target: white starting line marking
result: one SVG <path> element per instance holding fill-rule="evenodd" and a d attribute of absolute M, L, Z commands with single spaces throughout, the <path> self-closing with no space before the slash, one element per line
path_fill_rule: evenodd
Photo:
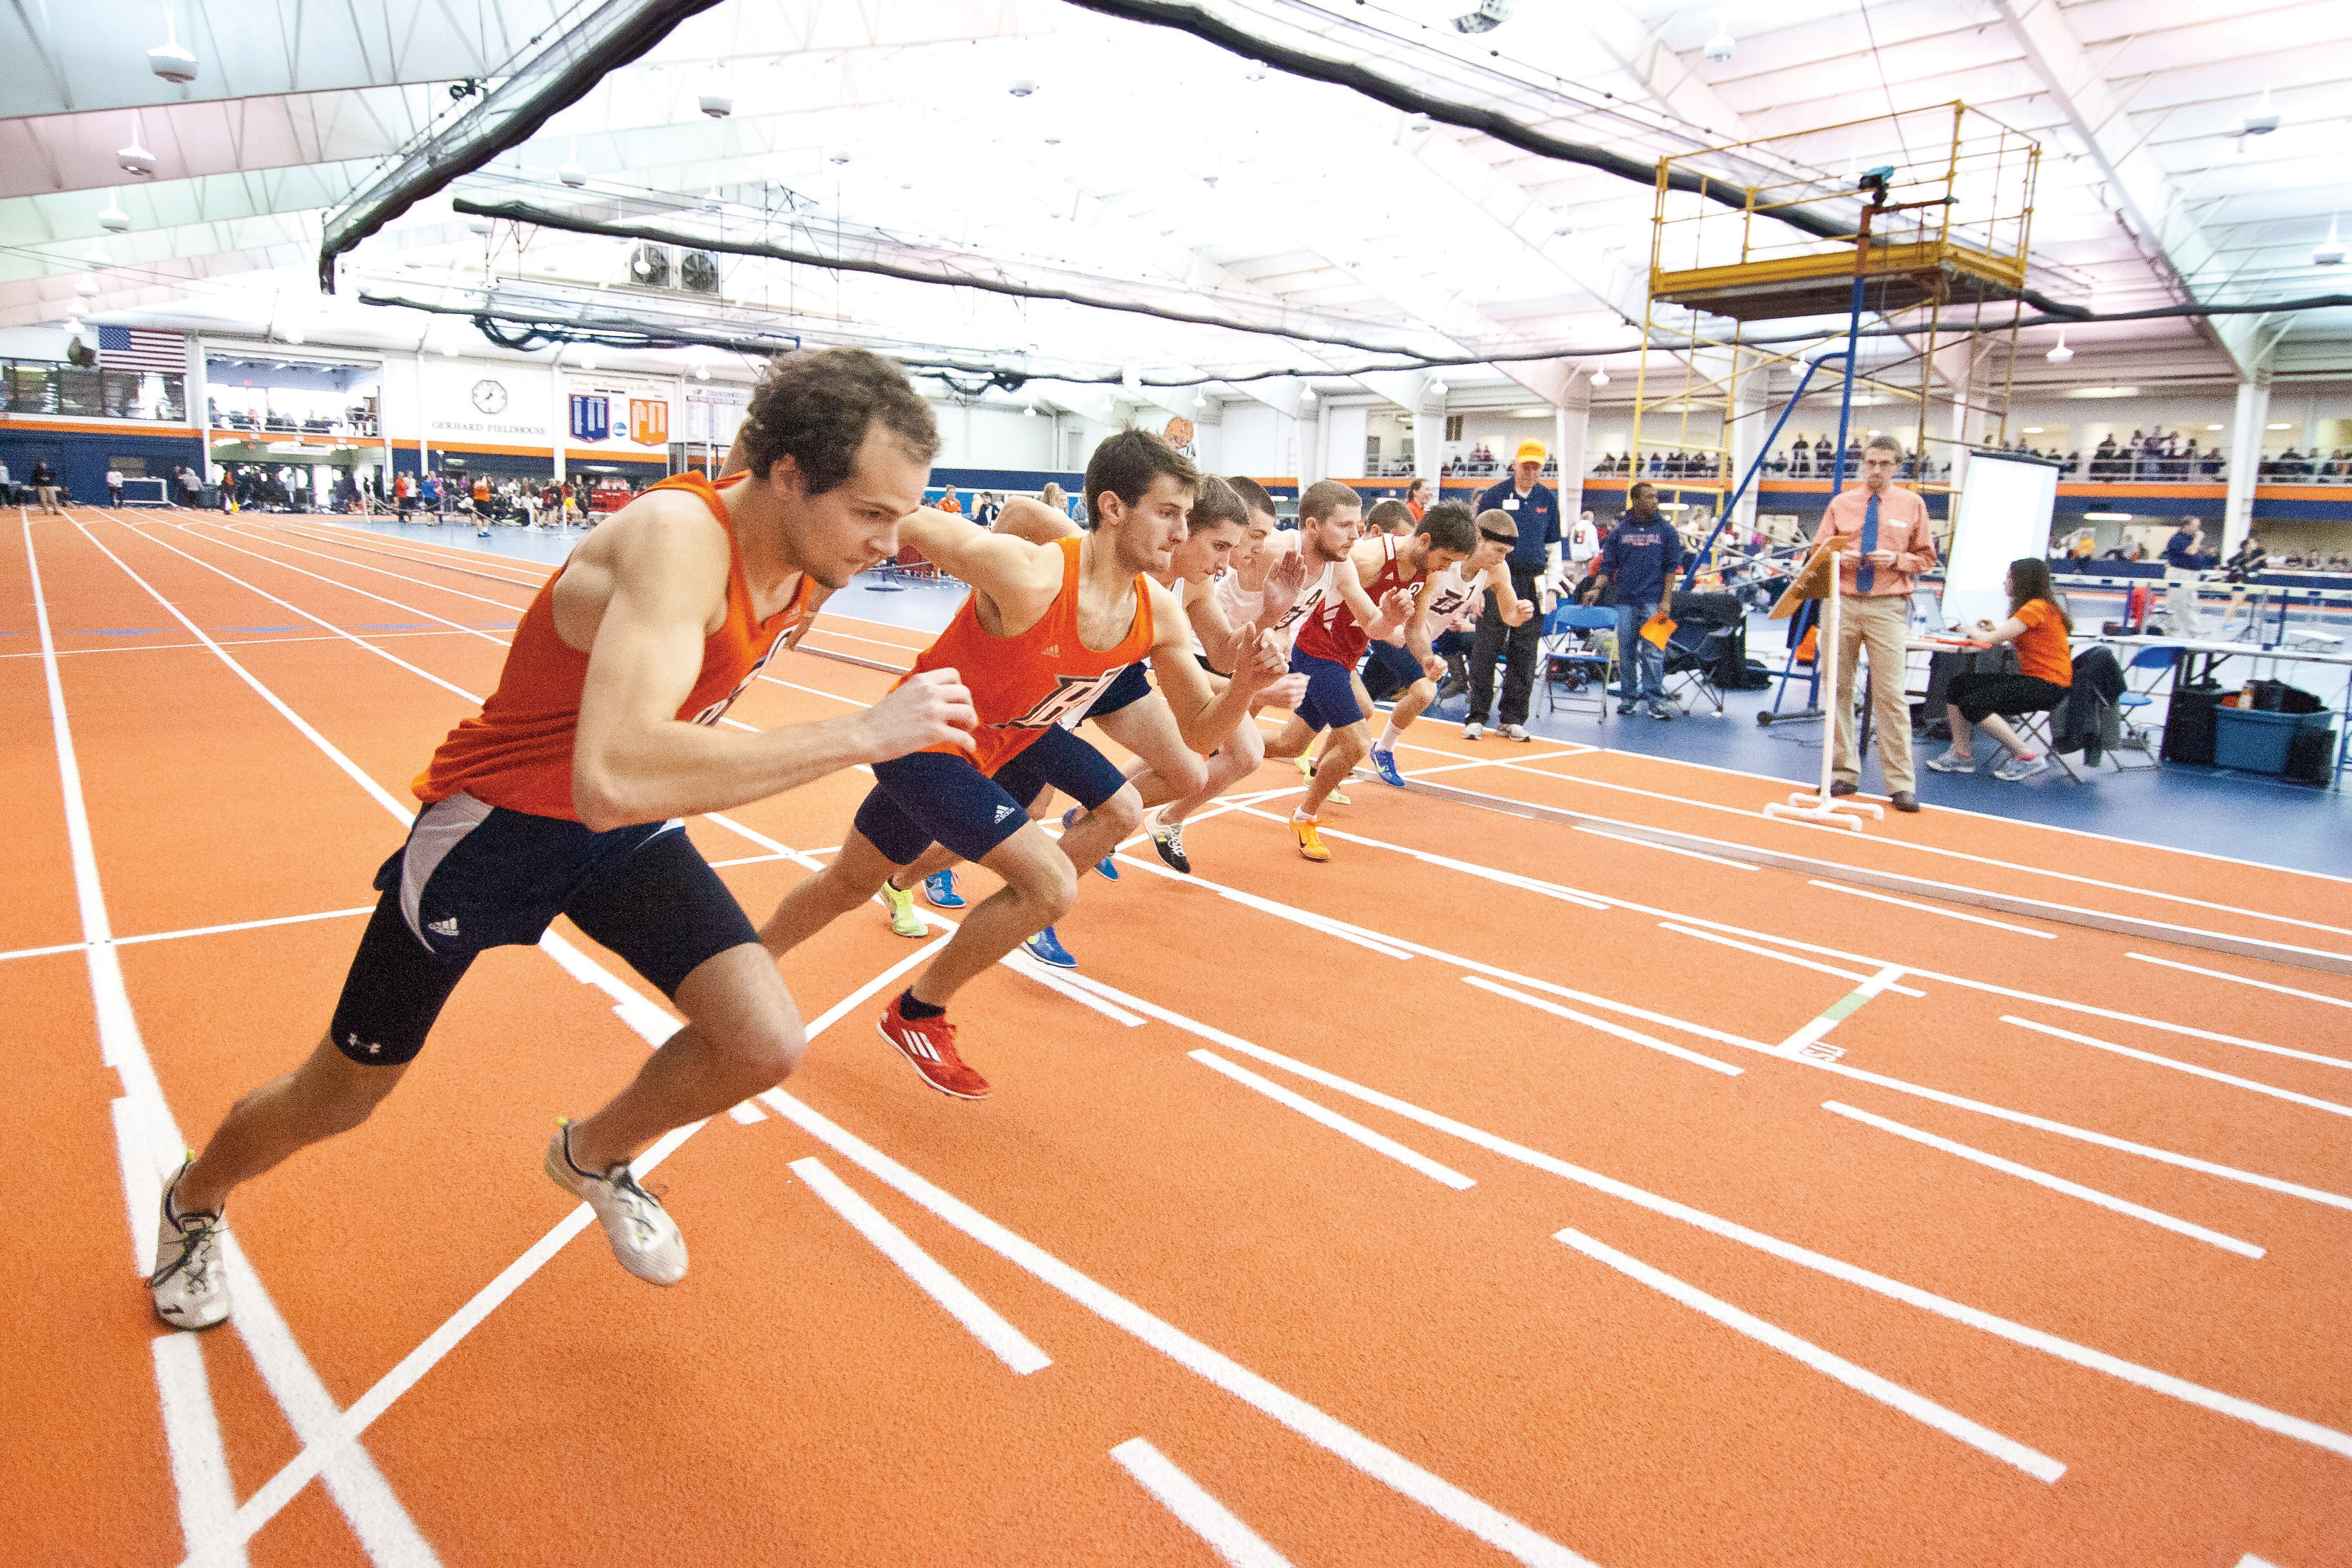
<path fill-rule="evenodd" d="M 1860 1392 L 2046 1483 L 2053 1483 L 2065 1472 L 2065 1465 L 1795 1335 L 1570 1228 L 1556 1233 L 1555 1239 L 1682 1303 Z"/>
<path fill-rule="evenodd" d="M 2142 1051 L 2011 1015 L 2003 1015 L 2001 1021 L 2028 1030 L 2076 1042 L 2133 1059 L 2339 1115 L 2352 1116 L 2352 1106 L 2310 1096 L 2256 1081 L 2245 1079 L 2199 1065 Z"/>
<path fill-rule="evenodd" d="M 790 1168 L 820 1197 L 1017 1375 L 1032 1374 L 1052 1364 L 1050 1358 L 906 1234 L 813 1155 L 792 1162 Z"/>
<path fill-rule="evenodd" d="M 2142 1220 L 2252 1259 L 2264 1257 L 2263 1249 L 2176 1218 L 1945 1138 L 1834 1102 L 1826 1102 L 1823 1109 L 1900 1136 Z"/>
<path fill-rule="evenodd" d="M 1131 1477 L 1234 1568 L 1289 1568 L 1288 1562 L 1239 1519 L 1143 1438 L 1136 1437 L 1113 1448 L 1109 1454 Z"/>
<path fill-rule="evenodd" d="M 1462 976 L 1465 983 L 1573 1022 L 1727 1075 L 1740 1075 L 1744 1069 L 1636 1031 L 1510 988 L 1476 975 Z"/>
<path fill-rule="evenodd" d="M 1664 929 L 1751 954 L 1856 982 L 1867 982 L 1872 977 L 1859 971 L 1820 963 L 1669 920 L 1661 920 L 1658 924 Z M 1914 988 L 1890 983 L 1884 988 L 1912 998 L 1923 998 L 1925 993 Z"/>
<path fill-rule="evenodd" d="M 1205 1050 L 1193 1050 L 1190 1057 L 1273 1100 L 1396 1161 L 1454 1189 L 1465 1190 L 1475 1185 L 1474 1180 L 1283 1086 L 1223 1060 Z"/>
<path fill-rule="evenodd" d="M 2264 989 L 2277 993 L 2342 1008 L 2352 1009 L 2352 1000 L 2322 994 L 2135 952 L 2127 952 L 2126 956 L 2130 959 Z M 2331 1058 L 2339 1065 L 2352 1066 L 2352 1062 Z"/>
<path fill-rule="evenodd" d="M 1885 903 L 2032 937 L 2055 940 L 2056 934 L 2034 929 L 1842 883 L 1810 878 L 1808 885 Z"/>

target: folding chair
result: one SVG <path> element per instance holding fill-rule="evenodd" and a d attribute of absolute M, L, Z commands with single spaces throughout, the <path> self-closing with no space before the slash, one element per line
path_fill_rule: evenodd
<path fill-rule="evenodd" d="M 1570 690 L 1588 693 L 1597 718 L 1605 717 L 1609 704 L 1608 690 L 1616 674 L 1617 659 L 1613 635 L 1618 619 L 1613 608 L 1561 603 L 1555 608 L 1544 623 L 1541 643 L 1544 692 L 1547 712 L 1558 711 L 1557 686 L 1564 680 L 1571 681 Z M 1606 652 L 1592 646 L 1592 633 L 1610 632 L 1612 640 Z"/>
<path fill-rule="evenodd" d="M 1668 698 L 1679 707 L 1687 707 L 1684 699 L 1694 693 L 1710 704 L 1718 716 L 1725 710 L 1723 693 L 1716 674 L 1734 642 L 1744 649 L 1745 612 L 1735 595 L 1714 593 L 1677 593 L 1672 603 L 1677 630 L 1670 635 L 1664 653 L 1665 688 Z"/>
<path fill-rule="evenodd" d="M 2058 708 L 2003 716 L 2021 737 L 2037 742 L 2043 755 L 2057 765 L 2077 785 L 2087 782 L 2085 776 L 2055 747 L 2056 717 L 2065 706 L 2063 702 Z M 2086 694 L 2078 690 L 2065 700 L 2071 702 Z"/>

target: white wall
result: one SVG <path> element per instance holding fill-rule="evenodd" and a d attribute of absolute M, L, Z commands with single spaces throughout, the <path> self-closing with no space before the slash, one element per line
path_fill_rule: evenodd
<path fill-rule="evenodd" d="M 1217 465 L 1220 472 L 1268 477 L 1296 476 L 1298 471 L 1299 423 L 1268 405 L 1253 402 L 1236 402 L 1226 404 L 1220 430 L 1222 450 Z"/>

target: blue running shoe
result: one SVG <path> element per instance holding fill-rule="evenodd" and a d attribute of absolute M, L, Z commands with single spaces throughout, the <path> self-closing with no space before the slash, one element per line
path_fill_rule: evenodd
<path fill-rule="evenodd" d="M 1057 940 L 1054 927 L 1049 925 L 1023 942 L 1022 947 L 1037 961 L 1056 968 L 1076 969 L 1078 962 Z"/>
<path fill-rule="evenodd" d="M 1098 862 L 1097 869 L 1100 874 L 1108 880 L 1119 880 L 1119 875 L 1112 856 L 1107 855 Z M 1062 819 L 1062 826 L 1066 834 L 1071 831 L 1078 810 L 1074 807 L 1066 811 Z"/>
<path fill-rule="evenodd" d="M 1405 779 L 1396 768 L 1392 750 L 1373 749 L 1370 753 L 1370 758 L 1379 776 L 1385 783 L 1401 789 L 1405 787 Z"/>
<path fill-rule="evenodd" d="M 945 869 L 926 877 L 922 884 L 926 900 L 937 908 L 952 909 L 965 907 L 967 901 L 956 891 L 953 869 Z"/>

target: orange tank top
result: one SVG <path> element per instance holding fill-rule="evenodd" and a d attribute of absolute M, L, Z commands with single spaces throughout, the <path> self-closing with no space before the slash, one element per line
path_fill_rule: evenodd
<path fill-rule="evenodd" d="M 948 629 L 919 656 L 911 673 L 953 667 L 973 697 L 977 718 L 974 759 L 982 773 L 992 776 L 1055 723 L 1076 720 L 1125 668 L 1148 655 L 1155 641 L 1147 578 L 1135 578 L 1136 612 L 1127 634 L 1111 650 L 1095 651 L 1079 640 L 1077 610 L 1081 537 L 1057 540 L 1065 555 L 1062 591 L 1034 625 L 1014 635 L 989 634 L 977 619 L 977 594 L 968 595 Z M 961 748 L 944 742 L 925 749 L 953 754 Z"/>
<path fill-rule="evenodd" d="M 561 570 L 539 590 L 519 625 L 498 684 L 479 716 L 467 718 L 447 736 L 412 789 L 428 806 L 463 790 L 488 804 L 542 817 L 578 821 L 572 796 L 573 757 L 580 705 L 590 656 L 565 644 L 554 626 L 554 595 Z M 650 487 L 688 489 L 700 497 L 729 533 L 730 555 L 725 622 L 705 643 L 699 675 L 676 716 L 680 721 L 714 725 L 806 613 L 814 580 L 803 574 L 790 603 L 764 622 L 755 619 L 738 539 L 719 491 L 747 476 L 739 473 L 713 485 L 700 474 L 688 471 Z"/>

